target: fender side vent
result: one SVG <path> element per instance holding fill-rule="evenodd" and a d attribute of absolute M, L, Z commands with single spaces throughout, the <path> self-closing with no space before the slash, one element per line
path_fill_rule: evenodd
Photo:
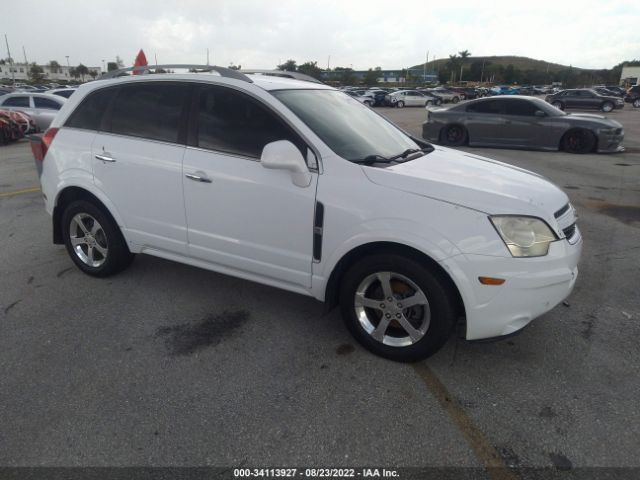
<path fill-rule="evenodd" d="M 323 224 L 324 222 L 324 205 L 320 202 L 316 202 L 315 214 L 314 217 L 313 240 L 313 260 L 317 262 L 321 261 L 322 249 Z"/>

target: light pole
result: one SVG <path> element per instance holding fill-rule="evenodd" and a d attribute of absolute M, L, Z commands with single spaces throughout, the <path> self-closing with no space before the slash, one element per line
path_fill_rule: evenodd
<path fill-rule="evenodd" d="M 105 63 L 105 59 L 102 59 L 103 71 L 103 72 L 106 71 Z"/>

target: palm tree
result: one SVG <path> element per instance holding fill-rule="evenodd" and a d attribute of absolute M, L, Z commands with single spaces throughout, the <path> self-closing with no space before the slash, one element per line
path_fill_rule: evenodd
<path fill-rule="evenodd" d="M 466 59 L 471 56 L 471 53 L 467 50 L 462 51 L 458 52 L 460 56 L 459 58 L 461 59 L 460 74 L 459 81 L 462 81 L 462 76 L 463 68 L 466 62 Z"/>
<path fill-rule="evenodd" d="M 458 65 L 460 65 L 460 58 L 455 54 L 453 55 L 449 55 L 449 59 L 446 64 L 447 68 L 451 71 L 451 78 L 452 84 L 455 80 L 455 73 L 457 69 Z"/>

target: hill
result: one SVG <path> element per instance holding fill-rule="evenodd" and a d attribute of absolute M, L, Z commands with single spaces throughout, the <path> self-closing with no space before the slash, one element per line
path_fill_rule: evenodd
<path fill-rule="evenodd" d="M 471 56 L 466 59 L 466 64 L 468 65 L 474 62 L 480 62 L 485 61 L 486 64 L 499 65 L 506 68 L 509 64 L 520 70 L 531 70 L 556 72 L 569 68 L 570 66 L 519 56 Z M 449 57 L 437 59 L 429 62 L 428 69 L 442 69 L 448 63 Z M 573 69 L 580 71 L 593 71 L 589 69 L 584 69 L 572 66 Z M 424 64 L 419 64 L 410 68 L 415 69 L 423 68 Z"/>

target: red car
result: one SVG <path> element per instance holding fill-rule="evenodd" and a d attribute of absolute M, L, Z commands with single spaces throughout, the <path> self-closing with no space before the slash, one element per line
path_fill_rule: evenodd
<path fill-rule="evenodd" d="M 37 131 L 37 130 L 34 120 L 28 115 L 22 112 L 6 110 L 0 110 L 0 145 L 5 145 L 12 141 L 18 140 L 26 135 Z"/>

